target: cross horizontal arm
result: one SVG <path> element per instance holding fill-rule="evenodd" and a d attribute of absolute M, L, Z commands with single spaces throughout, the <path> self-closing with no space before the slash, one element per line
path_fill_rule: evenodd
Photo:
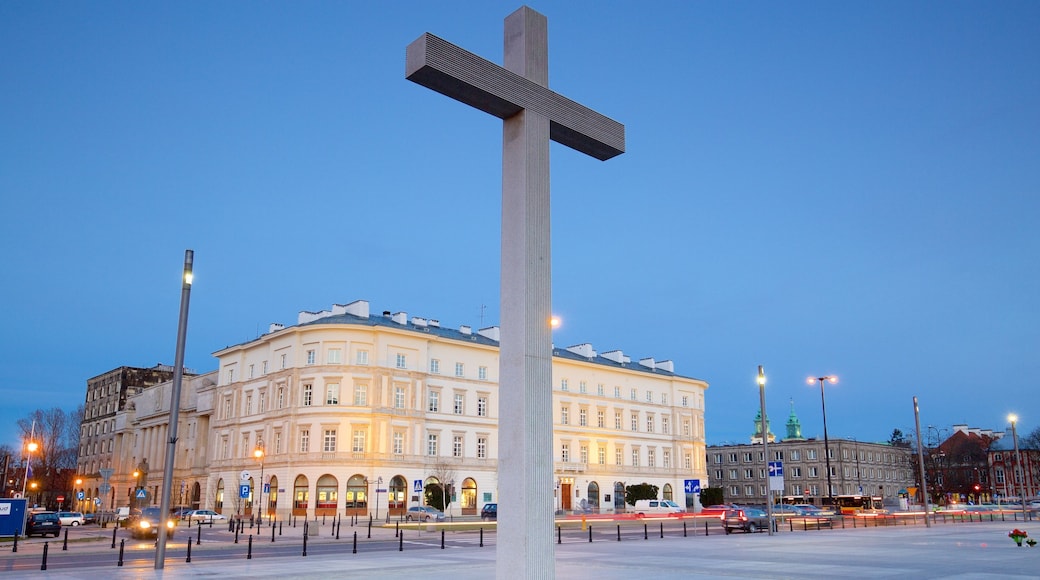
<path fill-rule="evenodd" d="M 525 109 L 541 114 L 550 119 L 550 139 L 598 159 L 607 160 L 624 152 L 624 125 L 556 93 L 548 88 L 523 77 L 431 34 L 427 33 L 410 43 L 406 51 L 406 78 L 412 81 L 500 118 L 506 119 Z"/>

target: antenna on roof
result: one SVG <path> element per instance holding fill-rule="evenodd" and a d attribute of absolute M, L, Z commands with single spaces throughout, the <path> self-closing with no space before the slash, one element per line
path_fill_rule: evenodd
<path fill-rule="evenodd" d="M 484 321 L 485 313 L 487 306 L 481 303 L 480 308 L 480 326 L 483 327 L 484 325 Z"/>

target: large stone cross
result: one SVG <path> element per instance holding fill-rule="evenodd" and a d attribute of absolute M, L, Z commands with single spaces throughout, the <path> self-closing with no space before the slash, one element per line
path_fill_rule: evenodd
<path fill-rule="evenodd" d="M 547 18 L 525 6 L 505 18 L 504 68 L 428 33 L 411 43 L 406 50 L 406 78 L 503 119 L 501 314 L 498 452 L 498 528 L 496 576 L 500 578 L 554 578 L 553 522 L 554 518 L 551 359 L 551 293 L 549 171 L 549 139 L 554 140 L 603 161 L 624 152 L 624 126 L 548 89 Z"/>

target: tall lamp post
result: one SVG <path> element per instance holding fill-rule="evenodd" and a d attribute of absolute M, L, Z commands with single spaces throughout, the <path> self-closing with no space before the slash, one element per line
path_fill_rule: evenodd
<path fill-rule="evenodd" d="M 766 379 L 762 365 L 758 365 L 758 371 L 757 382 L 759 386 L 761 423 L 760 421 L 760 434 L 762 438 L 763 449 L 763 453 L 766 465 L 766 509 L 767 517 L 768 535 L 772 536 L 773 532 L 773 506 L 771 486 L 770 469 L 770 458 L 768 452 L 768 434 L 764 387 L 766 383 Z"/>
<path fill-rule="evenodd" d="M 32 440 L 33 434 L 26 446 L 26 465 L 23 474 L 22 497 L 25 497 L 27 480 L 31 475 L 31 457 L 34 452 L 38 450 L 39 446 L 36 442 Z M 34 430 L 34 423 L 33 425 L 33 432 Z"/>
<path fill-rule="evenodd" d="M 830 462 L 829 459 L 829 443 L 826 416 L 826 410 L 824 388 L 825 382 L 837 383 L 838 379 L 835 375 L 829 375 L 815 378 L 810 377 L 806 382 L 811 385 L 818 381 L 820 385 L 825 449 L 825 463 L 827 475 L 827 495 L 831 508 L 834 508 Z"/>
<path fill-rule="evenodd" d="M 262 524 L 263 507 L 263 491 L 264 479 L 263 475 L 264 467 L 264 459 L 265 453 L 262 439 L 258 439 L 257 446 L 253 452 L 254 456 L 260 463 L 259 497 L 258 506 L 257 524 L 258 526 Z"/>
<path fill-rule="evenodd" d="M 377 486 L 376 489 L 376 502 L 375 519 L 379 519 L 379 495 L 381 490 L 381 486 L 383 483 L 383 479 L 380 475 L 376 481 Z"/>
<path fill-rule="evenodd" d="M 1025 484 L 1025 472 L 1021 457 L 1019 450 L 1016 425 L 1018 419 L 1016 415 L 1012 414 L 1007 417 L 1011 424 L 1013 436 L 1016 464 L 1023 474 L 1023 483 L 1020 485 L 1017 480 L 1017 471 L 1013 470 L 1012 477 L 1020 498 L 1024 520 L 1028 520 L 1028 513 L 1026 505 L 1026 494 L 1024 490 Z"/>

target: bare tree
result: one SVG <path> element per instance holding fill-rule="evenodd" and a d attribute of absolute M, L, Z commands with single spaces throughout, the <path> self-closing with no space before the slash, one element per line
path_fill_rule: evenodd
<path fill-rule="evenodd" d="M 446 513 L 450 502 L 450 495 L 452 486 L 457 475 L 456 465 L 442 460 L 435 464 L 431 470 L 431 476 L 435 477 L 439 483 L 430 487 L 439 488 L 439 498 L 434 494 L 438 489 L 431 489 L 428 498 L 435 500 L 427 502 L 435 505 L 437 499 L 440 499 L 440 506 L 434 506 L 439 508 Z"/>
<path fill-rule="evenodd" d="M 70 489 L 69 479 L 75 471 L 78 452 L 79 433 L 82 414 L 82 406 L 75 410 L 67 411 L 57 407 L 45 410 L 39 409 L 32 412 L 26 417 L 17 421 L 24 442 L 31 440 L 39 446 L 28 458 L 31 463 L 32 480 L 39 484 L 40 490 L 46 498 Z"/>
<path fill-rule="evenodd" d="M 1026 449 L 1031 449 L 1036 450 L 1040 449 L 1040 427 L 1038 427 L 1026 435 L 1020 438 L 1020 447 Z"/>

